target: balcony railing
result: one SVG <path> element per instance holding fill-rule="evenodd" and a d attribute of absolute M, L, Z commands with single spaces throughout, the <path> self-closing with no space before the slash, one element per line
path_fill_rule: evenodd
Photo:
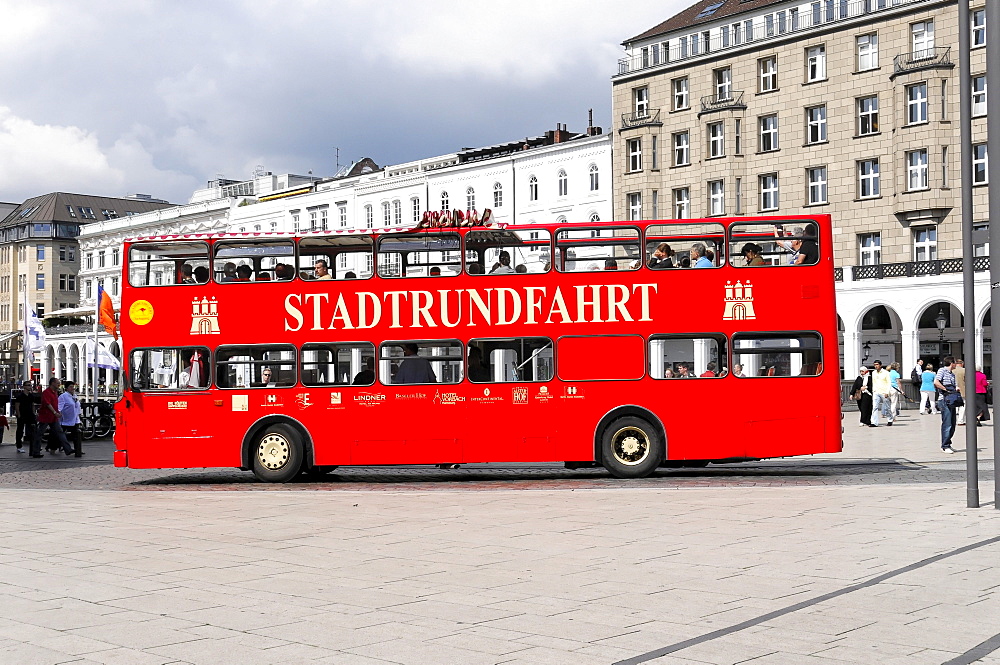
<path fill-rule="evenodd" d="M 850 267 L 853 280 L 897 278 L 895 277 L 910 277 L 959 273 L 963 272 L 963 259 L 957 258 L 917 262 L 891 263 Z M 977 272 L 989 271 L 989 257 L 973 257 L 973 269 Z M 837 281 L 842 281 L 843 272 Z M 835 271 L 835 280 L 837 276 Z"/>
<path fill-rule="evenodd" d="M 660 109 L 651 109 L 641 113 L 635 112 L 622 114 L 622 129 L 627 129 L 647 125 L 661 125 L 660 114 Z"/>
<path fill-rule="evenodd" d="M 646 44 L 633 47 L 631 54 L 619 60 L 617 77 L 648 69 L 681 62 L 753 44 L 786 38 L 792 34 L 868 15 L 876 15 L 906 5 L 930 0 L 831 0 L 827 2 L 812 4 L 812 11 L 789 12 L 783 21 L 773 13 L 767 12 L 774 19 L 770 22 L 762 20 L 763 14 L 757 15 L 752 32 L 748 33 L 744 29 L 738 34 L 728 30 L 724 33 L 718 29 L 712 29 L 710 39 L 706 42 L 702 37 L 702 32 L 696 28 L 685 34 L 660 35 L 654 44 L 652 37 Z M 742 25 L 749 16 L 741 14 L 739 19 L 733 18 L 733 24 L 738 22 Z M 698 41 L 691 40 L 696 34 Z"/>
<path fill-rule="evenodd" d="M 899 74 L 919 70 L 944 67 L 948 68 L 953 67 L 950 57 L 950 47 L 934 47 L 897 55 L 894 59 L 894 73 Z"/>
<path fill-rule="evenodd" d="M 730 109 L 746 109 L 746 105 L 744 101 L 744 91 L 730 91 L 729 94 L 706 96 L 701 98 L 701 111 L 698 115 Z"/>

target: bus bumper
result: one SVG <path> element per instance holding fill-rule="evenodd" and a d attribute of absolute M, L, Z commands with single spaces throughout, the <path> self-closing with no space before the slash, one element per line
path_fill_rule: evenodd
<path fill-rule="evenodd" d="M 123 450 L 114 450 L 114 467 L 127 467 L 127 451 Z"/>

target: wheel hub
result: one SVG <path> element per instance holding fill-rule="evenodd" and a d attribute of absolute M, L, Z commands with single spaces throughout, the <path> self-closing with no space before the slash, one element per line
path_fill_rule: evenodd
<path fill-rule="evenodd" d="M 617 461 L 625 465 L 634 466 L 642 463 L 650 453 L 651 443 L 646 433 L 637 427 L 628 426 L 616 432 L 612 440 L 612 452 Z"/>
<path fill-rule="evenodd" d="M 270 470 L 277 470 L 283 467 L 288 462 L 290 451 L 290 447 L 288 441 L 281 435 L 274 433 L 269 433 L 262 440 L 258 448 L 258 459 L 261 465 Z"/>

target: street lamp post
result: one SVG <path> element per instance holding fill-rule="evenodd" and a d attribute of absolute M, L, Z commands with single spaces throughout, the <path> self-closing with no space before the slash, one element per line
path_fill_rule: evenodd
<path fill-rule="evenodd" d="M 938 315 L 935 319 L 935 323 L 939 331 L 939 342 L 943 343 L 944 339 L 944 332 L 947 322 L 947 318 L 944 312 L 944 308 L 940 306 Z M 943 351 L 943 347 L 939 347 L 939 351 Z"/>
<path fill-rule="evenodd" d="M 867 340 L 862 346 L 863 354 L 863 363 L 867 363 L 867 362 L 870 357 L 871 349 L 870 344 Z"/>

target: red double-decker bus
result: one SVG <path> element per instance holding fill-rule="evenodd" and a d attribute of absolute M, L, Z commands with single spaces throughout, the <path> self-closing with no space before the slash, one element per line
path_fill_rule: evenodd
<path fill-rule="evenodd" d="M 643 477 L 657 468 L 841 451 L 840 386 L 830 218 L 816 216 L 420 229 L 400 233 L 336 232 L 138 238 L 126 243 L 121 318 L 126 384 L 117 412 L 115 465 L 136 468 L 236 467 L 250 470 L 262 481 L 286 482 L 302 472 L 323 472 L 341 465 L 451 465 L 496 462 L 564 462 L 571 467 L 602 465 L 617 477 Z"/>

